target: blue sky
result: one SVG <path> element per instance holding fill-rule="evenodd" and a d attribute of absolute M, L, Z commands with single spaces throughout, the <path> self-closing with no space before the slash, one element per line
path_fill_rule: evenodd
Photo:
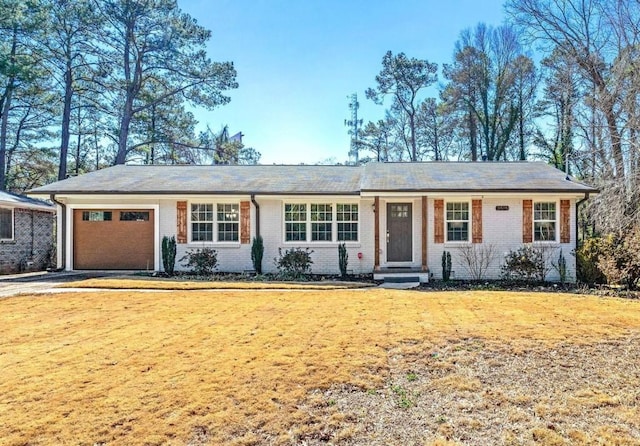
<path fill-rule="evenodd" d="M 357 92 L 360 104 L 359 118 L 375 121 L 383 117 L 385 109 L 364 98 L 364 90 L 375 85 L 375 76 L 380 71 L 382 58 L 386 51 L 404 52 L 409 56 L 428 60 L 440 66 L 451 61 L 455 42 L 462 30 L 482 22 L 498 26 L 504 19 L 503 0 L 398 0 L 394 1 L 304 0 L 179 0 L 180 7 L 197 19 L 199 23 L 212 31 L 208 54 L 215 61 L 234 61 L 239 88 L 230 92 L 231 103 L 212 111 L 196 111 L 196 117 L 202 125 L 208 124 L 215 132 L 227 123 L 232 134 L 242 130 L 245 145 L 262 152 L 261 163 L 295 164 L 304 163 L 312 164 L 330 158 L 342 163 L 348 158 L 349 138 L 344 122 L 349 116 L 349 95 Z M 437 89 L 431 89 L 428 96 L 437 96 Z"/>

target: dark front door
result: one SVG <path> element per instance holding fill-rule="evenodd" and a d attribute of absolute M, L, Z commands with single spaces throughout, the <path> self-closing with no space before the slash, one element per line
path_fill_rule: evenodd
<path fill-rule="evenodd" d="M 387 262 L 408 262 L 412 261 L 412 203 L 387 203 Z"/>

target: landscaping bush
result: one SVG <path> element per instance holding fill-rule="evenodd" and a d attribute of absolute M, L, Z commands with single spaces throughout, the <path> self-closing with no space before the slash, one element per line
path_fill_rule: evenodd
<path fill-rule="evenodd" d="M 444 251 L 442 255 L 442 277 L 443 281 L 448 281 L 450 278 L 451 273 L 452 269 L 452 263 L 451 256 L 450 252 L 446 251 Z"/>
<path fill-rule="evenodd" d="M 343 278 L 347 276 L 348 260 L 348 255 L 345 243 L 338 244 L 338 253 L 339 265 L 340 273 Z"/>
<path fill-rule="evenodd" d="M 614 235 L 610 235 L 602 239 L 601 251 L 598 260 L 598 267 L 602 272 L 610 285 L 623 285 L 630 289 L 637 289 L 640 278 L 640 225 L 631 231 Z"/>
<path fill-rule="evenodd" d="M 552 262 L 553 268 L 558 272 L 560 283 L 564 284 L 567 279 L 567 268 L 566 259 L 564 256 L 563 251 L 561 248 L 558 258 L 556 262 Z"/>
<path fill-rule="evenodd" d="M 251 250 L 251 258 L 253 267 L 257 274 L 262 274 L 262 263 L 264 252 L 264 247 L 263 240 L 262 236 L 258 236 L 253 238 Z"/>
<path fill-rule="evenodd" d="M 586 239 L 575 252 L 576 262 L 576 269 L 577 279 L 582 282 L 593 285 L 607 283 L 607 279 L 598 266 L 599 259 L 606 245 L 602 238 L 598 237 Z"/>
<path fill-rule="evenodd" d="M 191 268 L 191 271 L 197 275 L 209 275 L 213 274 L 218 265 L 217 256 L 217 251 L 211 248 L 202 248 L 188 251 L 180 260 L 181 262 L 186 260 L 183 266 Z"/>
<path fill-rule="evenodd" d="M 294 248 L 288 249 L 283 252 L 280 247 L 278 250 L 278 258 L 273 259 L 281 277 L 289 279 L 298 280 L 311 272 L 311 265 L 313 262 L 310 255 L 314 252 L 308 248 Z"/>
<path fill-rule="evenodd" d="M 169 237 L 165 235 L 162 240 L 162 260 L 163 264 L 164 272 L 170 276 L 174 274 L 176 253 L 176 240 L 174 236 Z"/>
<path fill-rule="evenodd" d="M 532 281 L 543 281 L 546 274 L 545 259 L 542 251 L 530 245 L 526 245 L 514 251 L 511 249 L 505 258 L 505 262 L 502 267 L 502 274 L 504 279 L 510 279 Z"/>
<path fill-rule="evenodd" d="M 484 243 L 482 244 L 470 244 L 462 246 L 458 250 L 458 258 L 459 262 L 469 275 L 472 280 L 483 280 L 492 263 L 496 257 L 496 250 L 493 245 Z"/>

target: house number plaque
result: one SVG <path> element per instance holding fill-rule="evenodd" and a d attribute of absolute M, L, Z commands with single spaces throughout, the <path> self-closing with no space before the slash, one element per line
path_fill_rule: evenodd
<path fill-rule="evenodd" d="M 495 207 L 496 211 L 507 211 L 509 210 L 509 206 L 503 205 L 499 205 Z"/>

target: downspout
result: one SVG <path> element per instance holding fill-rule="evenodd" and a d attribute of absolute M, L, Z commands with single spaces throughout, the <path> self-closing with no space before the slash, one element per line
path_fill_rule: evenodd
<path fill-rule="evenodd" d="M 255 199 L 255 194 L 251 194 L 251 202 L 252 202 L 254 206 L 256 211 L 255 224 L 255 236 L 257 239 L 260 235 L 260 209 L 259 205 Z"/>
<path fill-rule="evenodd" d="M 66 216 L 66 205 L 63 203 L 56 200 L 55 194 L 51 194 L 50 197 L 51 201 L 53 202 L 61 208 L 62 215 L 61 216 L 61 228 L 57 228 L 57 231 L 61 231 L 61 246 L 58 247 L 61 253 L 61 266 L 56 269 L 64 270 L 66 266 L 66 229 L 67 225 Z"/>
<path fill-rule="evenodd" d="M 35 256 L 35 245 L 34 224 L 34 220 L 35 210 L 31 209 L 31 243 L 30 256 L 30 260 L 33 261 Z"/>
<path fill-rule="evenodd" d="M 585 197 L 576 202 L 575 226 L 575 245 L 574 249 L 577 250 L 578 248 L 579 226 L 579 209 L 581 204 L 586 201 L 589 197 L 589 193 L 585 193 Z"/>

